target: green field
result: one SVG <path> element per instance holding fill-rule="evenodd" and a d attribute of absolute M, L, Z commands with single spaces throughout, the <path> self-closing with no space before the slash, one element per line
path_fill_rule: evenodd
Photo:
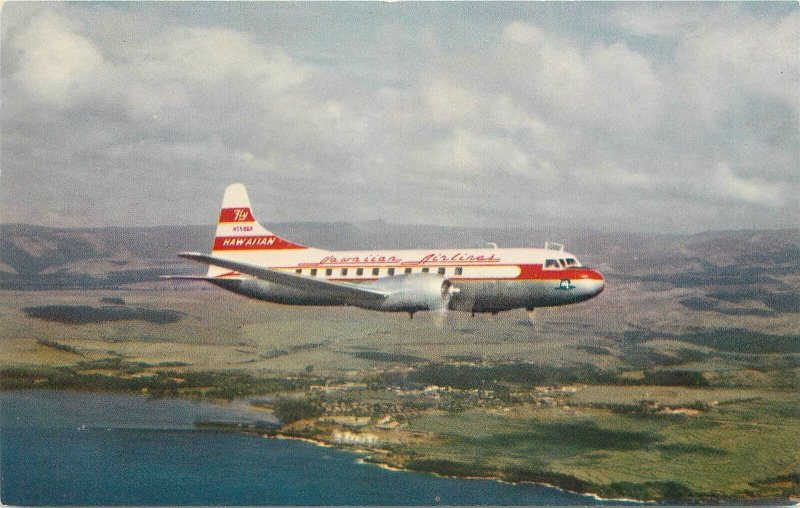
<path fill-rule="evenodd" d="M 680 302 L 690 290 L 649 288 L 639 282 L 619 281 L 592 304 L 537 311 L 538 322 L 531 327 L 522 312 L 472 318 L 456 313 L 440 324 L 430 316 L 375 313 L 351 308 L 302 309 L 255 302 L 202 285 L 177 287 L 156 283 L 101 290 L 6 291 L 0 305 L 0 361 L 3 387 L 133 391 L 159 396 L 281 401 L 275 408 L 297 420 L 277 432 L 331 442 L 338 429 L 376 434 L 381 444 L 372 449 L 372 460 L 421 471 L 462 476 L 497 477 L 512 481 L 538 481 L 609 497 L 652 499 L 787 497 L 800 495 L 800 431 L 797 336 L 791 326 L 793 314 L 727 316 L 723 321 L 703 310 L 686 309 Z M 354 430 L 346 426 L 355 416 L 369 423 Z M 380 426 L 389 417 L 393 426 Z"/>
<path fill-rule="evenodd" d="M 728 404 L 717 411 L 696 416 L 630 415 L 590 408 L 541 410 L 509 415 L 469 412 L 457 414 L 430 414 L 411 420 L 411 430 L 433 433 L 440 438 L 422 447 L 411 447 L 405 454 L 414 457 L 414 461 L 449 461 L 456 470 L 460 467 L 484 470 L 488 475 L 517 480 L 546 478 L 548 474 L 573 478 L 582 490 L 591 490 L 603 496 L 654 499 L 677 497 L 740 497 L 798 494 L 796 478 L 800 461 L 800 397 L 793 393 L 784 393 L 771 399 Z M 795 486 L 778 484 L 777 479 L 795 476 Z"/>

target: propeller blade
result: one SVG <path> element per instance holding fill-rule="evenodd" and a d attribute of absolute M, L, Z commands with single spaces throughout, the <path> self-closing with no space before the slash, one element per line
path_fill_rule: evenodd
<path fill-rule="evenodd" d="M 526 309 L 527 316 L 531 326 L 535 327 L 536 326 L 536 322 L 534 314 L 535 310 L 536 309 L 530 308 L 532 309 Z"/>
<path fill-rule="evenodd" d="M 443 329 L 450 310 L 450 304 L 453 297 L 460 292 L 459 288 L 453 286 L 447 279 L 442 286 L 442 298 L 439 307 L 433 311 L 435 323 L 438 329 Z"/>

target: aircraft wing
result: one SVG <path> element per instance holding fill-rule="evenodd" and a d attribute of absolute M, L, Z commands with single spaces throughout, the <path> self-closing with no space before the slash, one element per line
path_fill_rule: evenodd
<path fill-rule="evenodd" d="M 349 301 L 356 300 L 361 301 L 380 302 L 387 297 L 388 293 L 368 288 L 355 284 L 328 281 L 320 279 L 312 278 L 274 270 L 257 265 L 217 257 L 195 252 L 185 252 L 177 255 L 181 257 L 201 263 L 219 266 L 271 282 L 302 290 L 315 292 L 342 298 Z"/>
<path fill-rule="evenodd" d="M 181 280 L 202 281 L 206 281 L 213 280 L 215 277 L 211 277 L 199 275 L 160 275 L 160 279 L 175 280 Z"/>

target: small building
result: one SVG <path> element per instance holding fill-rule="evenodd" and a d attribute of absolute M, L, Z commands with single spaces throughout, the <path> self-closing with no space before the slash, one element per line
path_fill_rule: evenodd
<path fill-rule="evenodd" d="M 378 436 L 374 434 L 364 433 L 355 433 L 347 431 L 334 431 L 332 435 L 333 441 L 340 444 L 373 446 L 378 444 L 379 442 Z"/>

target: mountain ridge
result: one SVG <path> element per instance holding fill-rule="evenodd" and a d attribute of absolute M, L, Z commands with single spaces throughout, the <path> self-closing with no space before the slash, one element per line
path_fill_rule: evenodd
<path fill-rule="evenodd" d="M 520 228 L 498 228 L 401 225 L 378 221 L 325 223 L 317 222 L 270 223 L 264 225 L 276 233 L 299 243 L 327 249 L 479 248 L 492 241 L 504 247 L 542 247 L 546 240 L 561 242 L 584 263 L 611 275 L 635 277 L 657 282 L 663 278 L 683 274 L 679 282 L 708 275 L 740 278 L 742 283 L 755 280 L 768 283 L 770 274 L 800 274 L 800 229 L 710 231 L 690 234 L 610 233 L 592 230 Z M 41 277 L 52 279 L 60 274 L 86 274 L 94 276 L 134 270 L 145 278 L 164 273 L 189 272 L 198 268 L 178 259 L 175 254 L 182 251 L 208 251 L 214 234 L 215 225 L 78 228 L 64 228 L 19 224 L 1 224 L 0 229 L 0 276 L 4 281 L 15 280 L 14 286 Z"/>

